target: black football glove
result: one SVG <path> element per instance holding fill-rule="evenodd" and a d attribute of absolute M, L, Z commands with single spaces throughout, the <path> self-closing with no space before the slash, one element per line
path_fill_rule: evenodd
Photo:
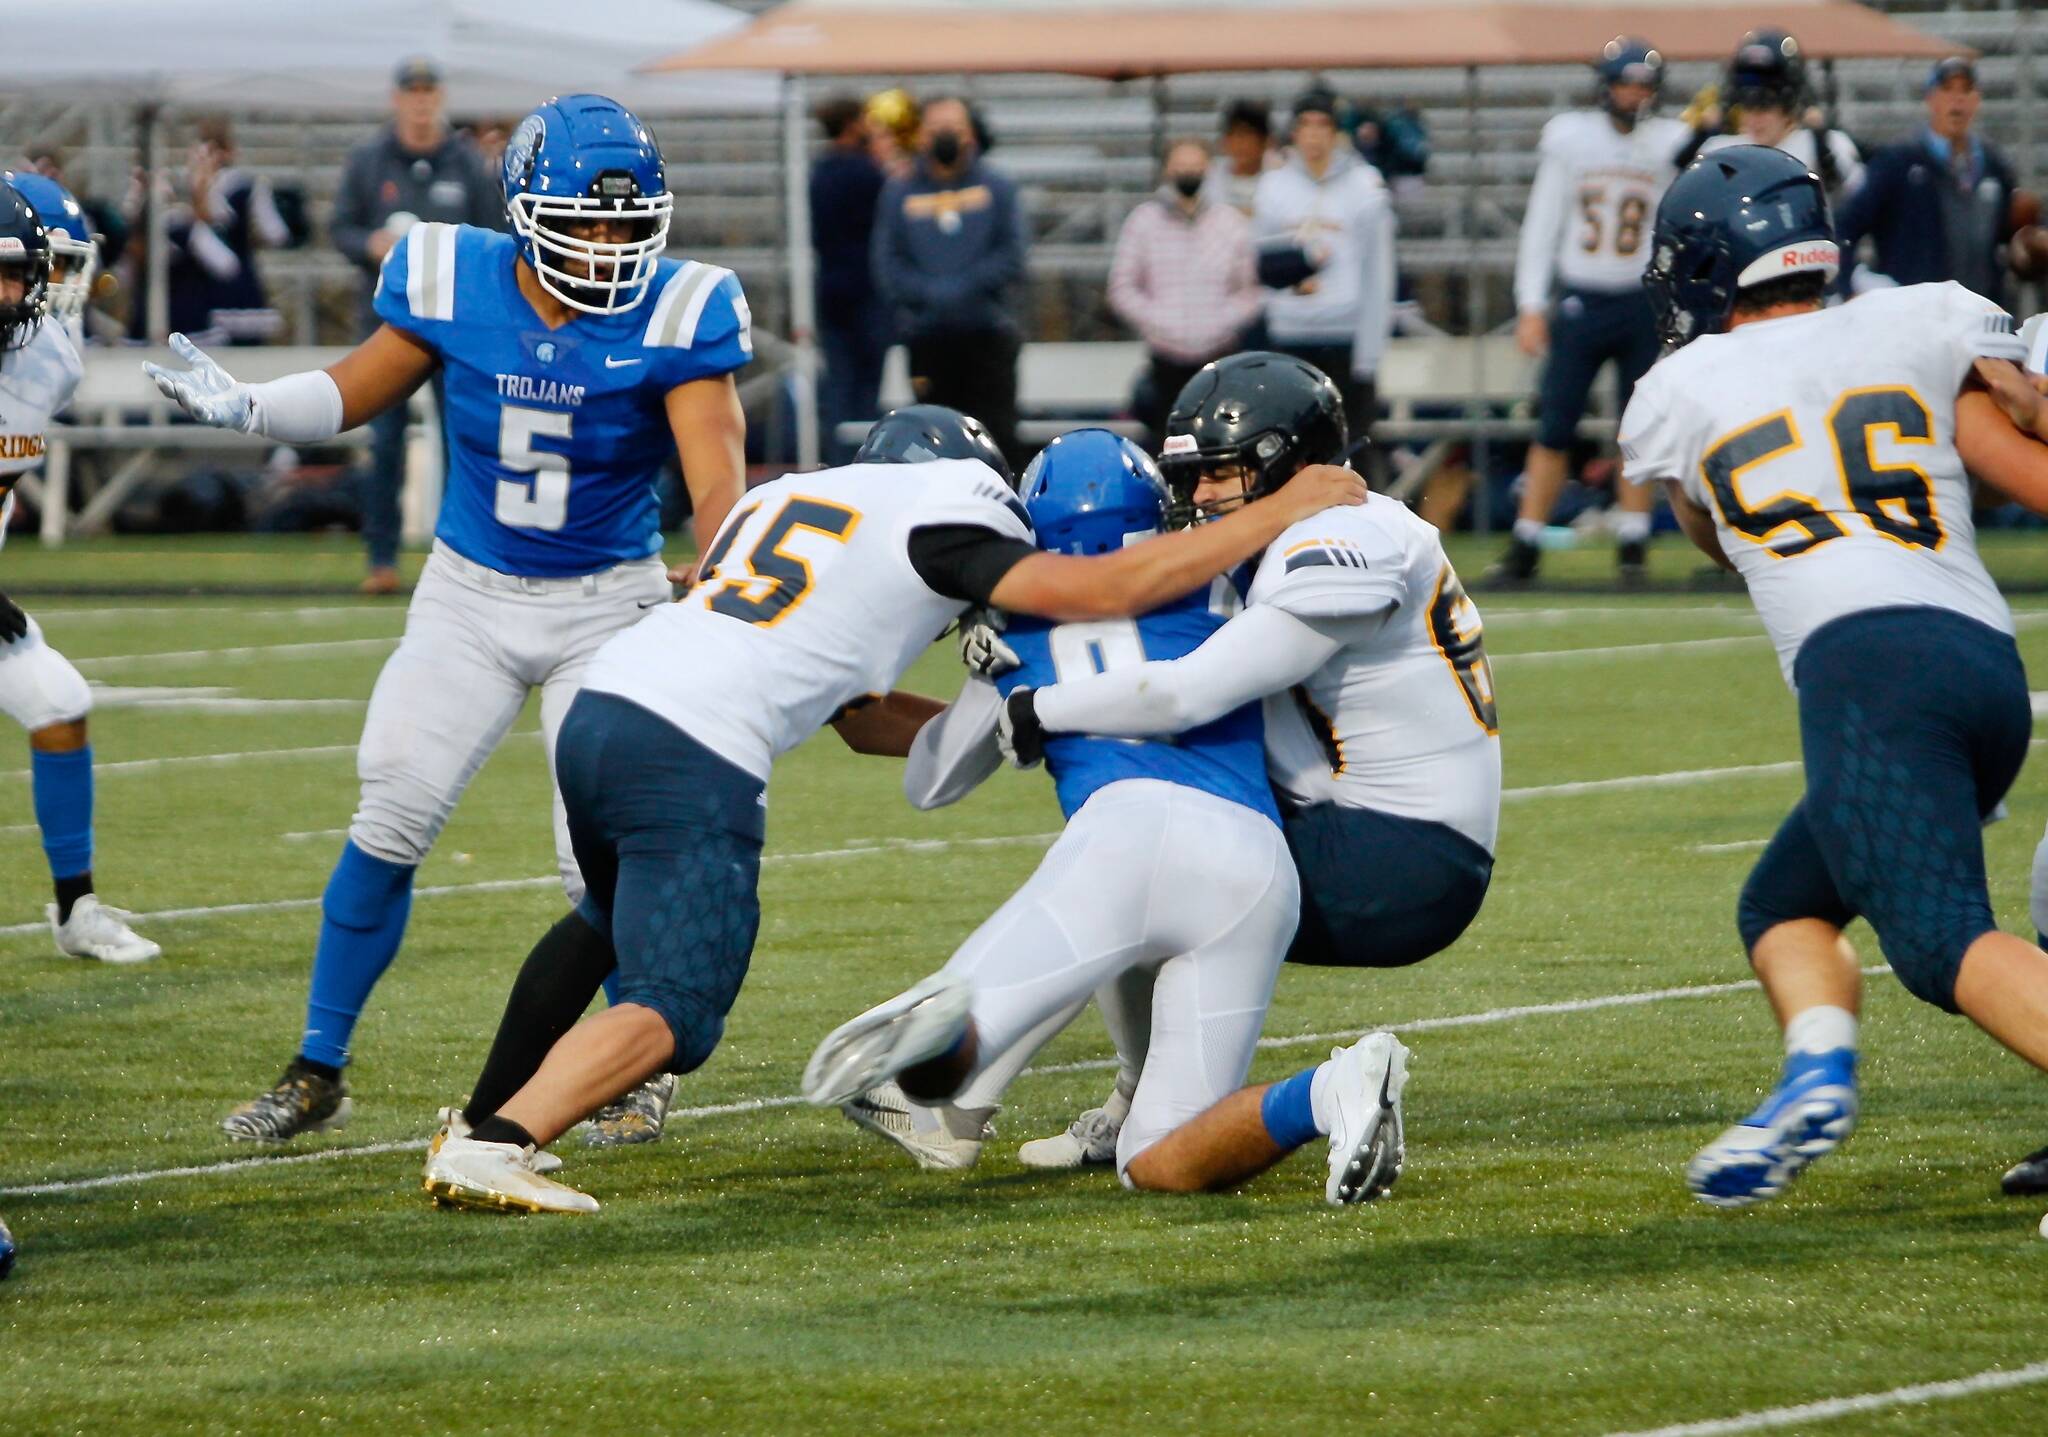
<path fill-rule="evenodd" d="M 1035 711 L 1035 691 L 1029 687 L 1018 687 L 1006 697 L 998 715 L 997 736 L 1000 751 L 1012 766 L 1022 769 L 1034 767 L 1043 760 L 1046 734 Z"/>
<path fill-rule="evenodd" d="M 25 612 L 4 595 L 0 593 L 0 643 L 10 643 L 25 638 L 28 632 L 28 620 Z"/>

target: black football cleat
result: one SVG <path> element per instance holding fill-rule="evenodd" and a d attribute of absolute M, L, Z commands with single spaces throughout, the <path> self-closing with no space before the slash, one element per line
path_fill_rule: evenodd
<path fill-rule="evenodd" d="M 2048 1147 L 2044 1147 L 2008 1169 L 2001 1179 L 2001 1189 L 2008 1196 L 2035 1196 L 2048 1194 Z"/>
<path fill-rule="evenodd" d="M 1617 546 L 1617 580 L 1622 587 L 1633 589 L 1643 587 L 1647 582 L 1647 541 L 1634 541 L 1622 543 Z"/>
<path fill-rule="evenodd" d="M 331 1130 L 345 1125 L 351 1115 L 351 1103 L 345 1082 L 308 1071 L 296 1057 L 273 1087 L 239 1107 L 225 1118 L 220 1126 L 228 1136 L 243 1141 L 285 1142 L 303 1133 Z"/>
<path fill-rule="evenodd" d="M 1526 584 L 1536 577 L 1541 558 L 1540 547 L 1515 536 L 1500 557 L 1483 572 L 1482 583 L 1490 587 L 1513 587 Z"/>

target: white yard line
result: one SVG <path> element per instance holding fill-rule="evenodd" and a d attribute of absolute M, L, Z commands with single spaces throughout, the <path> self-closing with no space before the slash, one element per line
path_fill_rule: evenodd
<path fill-rule="evenodd" d="M 1634 775 L 1505 789 L 1502 795 L 1504 802 L 1590 793 L 1626 791 L 1650 788 L 1684 786 L 1729 778 L 1781 776 L 1803 772 L 1803 762 L 1796 760 L 1781 762 Z"/>
<path fill-rule="evenodd" d="M 366 707 L 366 700 L 341 698 L 276 699 L 243 697 L 232 689 L 215 686 L 122 686 L 91 682 L 94 707 L 228 714 L 358 711 Z"/>
<path fill-rule="evenodd" d="M 95 763 L 94 774 L 98 777 L 122 774 L 156 772 L 164 769 L 200 766 L 224 766 L 249 761 L 330 756 L 355 753 L 359 745 L 355 742 L 287 748 L 228 752 Z M 32 775 L 32 769 L 0 770 L 0 778 L 26 779 Z M 524 730 L 507 735 L 506 741 L 539 738 L 540 730 Z"/>
<path fill-rule="evenodd" d="M 1685 651 L 1701 651 L 1751 647 L 1769 642 L 1768 636 L 1762 633 L 1712 638 L 1522 652 L 1499 652 L 1491 655 L 1491 662 L 1497 665 L 1513 661 L 1551 660 L 1637 656 Z"/>
<path fill-rule="evenodd" d="M 43 607 L 31 600 L 28 607 L 38 622 L 53 620 L 73 621 L 128 620 L 140 617 L 184 617 L 197 614 L 220 614 L 267 620 L 315 621 L 329 618 L 350 617 L 388 619 L 398 612 L 395 608 L 380 608 L 360 603 L 319 606 L 263 607 L 258 600 L 247 606 L 223 605 L 138 605 L 68 609 Z"/>
<path fill-rule="evenodd" d="M 1758 989 L 1756 980 L 1739 980 L 1500 1008 L 1341 1031 L 1269 1037 L 1258 1040 L 1262 1049 L 1312 1047 L 1352 1040 L 1364 1032 L 1379 1030 L 1406 1033 L 1491 1025 L 1535 1017 L 1567 1015 L 1729 994 Z M 33 1197 L 132 1185 L 162 1178 L 218 1175 L 246 1170 L 423 1150 L 426 1139 L 323 1149 L 281 1157 L 257 1157 L 184 1167 L 148 1169 L 1 1188 L 0 1198 Z M 804 1100 L 798 1095 L 764 1097 L 672 1110 L 670 1119 L 700 1119 L 800 1106 Z M 1107 1058 L 1027 1068 L 1022 1077 L 1115 1070 L 1117 1059 Z M 1863 971 L 1874 974 L 1889 971 L 1879 964 Z"/>
<path fill-rule="evenodd" d="M 287 832 L 279 835 L 284 841 L 297 842 L 344 836 L 350 831 L 347 827 L 322 830 Z"/>
<path fill-rule="evenodd" d="M 1690 846 L 1690 851 L 1697 853 L 1717 853 L 1759 850 L 1769 845 L 1770 839 L 1765 838 L 1718 843 L 1695 844 Z"/>
<path fill-rule="evenodd" d="M 1842 1416 L 1955 1399 L 2048 1382 L 2048 1361 L 2013 1369 L 1996 1369 L 1957 1379 L 1904 1386 L 1884 1391 L 1755 1411 L 1730 1417 L 1613 1434 L 1613 1437 L 1714 1437 L 1830 1420 Z"/>
<path fill-rule="evenodd" d="M 308 656 L 320 654 L 369 653 L 397 646 L 399 635 L 377 637 L 177 651 L 123 654 L 74 659 L 72 663 L 83 672 L 111 665 L 158 662 L 184 662 L 243 659 L 266 656 Z"/>

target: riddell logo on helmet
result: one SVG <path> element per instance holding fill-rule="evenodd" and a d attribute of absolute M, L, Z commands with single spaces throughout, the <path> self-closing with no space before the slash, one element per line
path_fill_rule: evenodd
<path fill-rule="evenodd" d="M 1781 258 L 1781 267 L 1787 271 L 1838 264 L 1838 250 L 1833 244 L 1823 244 L 1804 249 L 1784 251 Z"/>
<path fill-rule="evenodd" d="M 1199 447 L 1194 436 L 1187 434 L 1168 435 L 1161 452 L 1165 455 L 1169 455 L 1195 452 Z"/>

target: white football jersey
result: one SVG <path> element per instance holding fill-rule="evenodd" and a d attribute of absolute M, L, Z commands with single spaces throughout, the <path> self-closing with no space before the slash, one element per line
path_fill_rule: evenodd
<path fill-rule="evenodd" d="M 1637 386 L 1620 425 L 1625 474 L 1632 482 L 1677 479 L 1690 499 L 1712 514 L 1723 549 L 1744 579 L 1774 643 L 1788 684 L 1804 638 L 1829 621 L 1867 609 L 1915 605 L 1951 609 L 2010 633 L 2012 617 L 1975 551 L 1970 485 L 1955 447 L 1955 402 L 1975 357 L 2025 358 L 2009 314 L 1954 282 L 1872 291 L 1836 308 L 1745 324 L 1730 333 L 1704 336 L 1660 360 Z"/>
<path fill-rule="evenodd" d="M 617 695 L 663 716 L 725 759 L 765 781 L 774 759 L 804 740 L 856 699 L 886 694 L 966 606 L 929 589 L 912 566 L 907 544 L 914 528 L 969 524 L 1029 543 L 1032 533 L 1023 507 L 998 474 L 976 460 L 944 460 L 919 464 L 869 464 L 788 476 L 750 490 L 734 510 L 707 552 L 700 582 L 680 602 L 660 606 L 606 644 L 593 659 L 584 687 Z"/>
<path fill-rule="evenodd" d="M 42 465 L 47 431 L 52 417 L 68 404 L 82 376 L 82 363 L 77 350 L 60 325 L 46 319 L 20 348 L 0 353 L 0 486 L 7 490 L 0 500 L 0 544 L 4 542 L 13 504 L 12 486 L 19 476 Z"/>
<path fill-rule="evenodd" d="M 1839 130 L 1831 129 L 1824 132 L 1836 173 L 1837 185 L 1831 192 L 1832 199 L 1840 200 L 1859 187 L 1864 177 L 1865 167 L 1859 151 L 1853 140 Z M 1789 132 L 1775 147 L 1796 159 L 1810 171 L 1819 172 L 1819 132 L 1805 125 L 1799 125 Z M 1704 154 L 1734 146 L 1755 143 L 1742 134 L 1725 134 L 1711 137 L 1701 145 L 1700 153 Z"/>
<path fill-rule="evenodd" d="M 1561 113 L 1546 123 L 1539 144 L 1540 162 L 1520 237 L 1515 278 L 1517 308 L 1540 309 L 1547 303 L 1553 278 L 1567 288 L 1610 293 L 1635 292 L 1651 255 L 1650 238 L 1659 202 L 1677 173 L 1676 156 L 1690 140 L 1691 130 L 1676 118 L 1644 118 L 1629 133 L 1621 133 L 1603 111 L 1586 110 Z"/>
<path fill-rule="evenodd" d="M 1273 605 L 1307 620 L 1388 612 L 1370 638 L 1339 652 L 1301 684 L 1264 700 L 1269 778 L 1292 806 L 1329 801 L 1447 824 L 1492 852 L 1497 838 L 1501 775 L 1494 692 L 1478 611 L 1462 588 L 1435 529 L 1398 503 L 1375 496 L 1362 506 L 1339 506 L 1290 526 L 1265 552 L 1248 595 L 1249 605 Z"/>

